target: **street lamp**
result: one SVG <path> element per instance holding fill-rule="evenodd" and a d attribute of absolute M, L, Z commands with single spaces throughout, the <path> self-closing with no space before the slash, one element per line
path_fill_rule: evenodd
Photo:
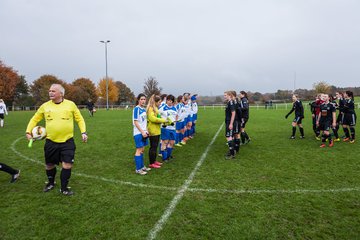
<path fill-rule="evenodd" d="M 107 45 L 110 41 L 111 40 L 107 40 L 105 41 L 100 41 L 100 42 L 105 44 L 105 57 L 106 73 L 106 109 L 109 110 L 109 106 L 108 91 L 108 73 L 107 58 Z"/>

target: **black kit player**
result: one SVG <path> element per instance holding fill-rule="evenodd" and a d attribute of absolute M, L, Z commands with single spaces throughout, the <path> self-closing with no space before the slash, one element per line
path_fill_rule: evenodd
<path fill-rule="evenodd" d="M 245 91 L 240 91 L 240 100 L 242 100 L 238 103 L 240 103 L 241 113 L 241 142 L 243 145 L 248 143 L 252 140 L 251 139 L 248 135 L 245 129 L 247 123 L 249 119 L 249 104 L 247 94 Z"/>
<path fill-rule="evenodd" d="M 334 143 L 330 134 L 330 128 L 335 127 L 336 127 L 336 109 L 334 105 L 329 101 L 329 95 L 327 94 L 323 94 L 321 99 L 325 102 L 320 106 L 320 112 L 318 116 L 317 125 L 318 125 L 320 130 L 323 132 L 322 137 L 322 144 L 319 146 L 322 148 L 326 147 L 325 143 L 328 139 L 329 144 L 329 147 L 333 147 Z"/>
<path fill-rule="evenodd" d="M 238 94 L 234 90 L 232 94 L 234 95 L 233 100 L 233 101 L 235 105 L 235 117 L 234 124 L 233 137 L 235 153 L 238 153 L 240 150 L 240 142 L 241 142 L 240 138 L 241 120 L 241 101 L 235 96 Z"/>
<path fill-rule="evenodd" d="M 235 158 L 235 153 L 233 136 L 234 128 L 234 124 L 236 112 L 235 105 L 232 99 L 235 97 L 232 92 L 233 91 L 227 91 L 225 92 L 224 93 L 224 100 L 226 101 L 225 116 L 225 123 L 226 127 L 225 128 L 226 130 L 225 135 L 227 142 L 227 143 L 229 150 L 225 157 L 227 159 L 231 159 Z"/>
<path fill-rule="evenodd" d="M 355 105 L 352 91 L 346 91 L 344 94 L 345 101 L 344 102 L 344 109 L 343 107 L 344 112 L 342 124 L 343 124 L 343 128 L 345 133 L 345 138 L 342 140 L 345 142 L 349 141 L 350 143 L 354 143 L 355 141 L 355 133 L 356 119 L 357 117 L 355 111 Z M 350 129 L 350 134 L 349 132 Z"/>
<path fill-rule="evenodd" d="M 315 138 L 320 141 L 320 132 L 317 126 L 316 125 L 317 120 L 319 112 L 320 112 L 320 105 L 322 104 L 321 95 L 322 94 L 318 94 L 316 97 L 315 101 L 309 103 L 312 115 L 312 120 L 313 130 L 315 134 Z"/>
<path fill-rule="evenodd" d="M 295 117 L 293 121 L 292 122 L 292 134 L 290 138 L 291 139 L 295 139 L 296 127 L 297 126 L 298 126 L 300 133 L 300 138 L 304 138 L 304 130 L 302 124 L 302 120 L 304 117 L 304 109 L 302 103 L 299 99 L 298 95 L 294 94 L 292 97 L 293 102 L 293 106 L 289 113 L 285 116 L 286 120 L 290 114 L 295 111 Z"/>
<path fill-rule="evenodd" d="M 337 127 L 337 132 L 339 129 L 341 125 L 342 127 L 342 122 L 344 114 L 344 107 L 345 103 L 344 94 L 341 92 L 336 92 L 336 97 L 338 100 L 338 105 L 337 109 L 339 112 L 337 116 L 337 121 L 336 119 Z M 345 136 L 344 137 L 345 139 Z"/>
<path fill-rule="evenodd" d="M 338 133 L 338 125 L 337 123 L 335 127 L 332 126 L 332 130 L 334 137 L 334 142 L 339 142 L 340 140 Z M 336 96 L 335 98 L 331 95 L 329 95 L 329 102 L 334 105 L 335 109 L 338 109 L 338 103 L 336 101 Z"/>

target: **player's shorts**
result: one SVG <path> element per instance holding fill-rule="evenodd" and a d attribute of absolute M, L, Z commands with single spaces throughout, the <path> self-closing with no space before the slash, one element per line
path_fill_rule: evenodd
<path fill-rule="evenodd" d="M 229 128 L 230 122 L 225 122 L 226 125 L 225 130 L 225 136 L 226 138 L 231 137 L 235 134 L 239 134 L 240 132 L 239 125 L 238 121 L 234 121 L 233 125 L 233 129 L 231 131 Z"/>
<path fill-rule="evenodd" d="M 193 122 L 195 122 L 197 119 L 197 114 L 193 114 L 192 121 Z"/>
<path fill-rule="evenodd" d="M 356 125 L 356 114 L 352 113 L 345 113 L 343 116 L 342 123 L 343 125 L 354 126 Z"/>
<path fill-rule="evenodd" d="M 134 136 L 134 139 L 136 148 L 140 148 L 144 147 L 148 145 L 148 138 L 145 138 L 141 135 L 143 134 L 138 134 Z"/>
<path fill-rule="evenodd" d="M 319 130 L 324 131 L 329 131 L 332 126 L 331 121 L 327 121 L 321 122 L 320 120 L 319 125 Z"/>
<path fill-rule="evenodd" d="M 247 118 L 241 118 L 241 120 L 240 125 L 241 129 L 245 128 L 246 124 L 248 120 Z"/>
<path fill-rule="evenodd" d="M 297 124 L 301 124 L 302 122 L 302 117 L 298 116 L 296 116 L 293 121 L 293 122 Z"/>
<path fill-rule="evenodd" d="M 161 130 L 161 140 L 175 140 L 176 138 L 176 131 L 171 129 L 163 128 Z"/>
<path fill-rule="evenodd" d="M 76 148 L 73 137 L 72 139 L 71 137 L 70 139 L 63 143 L 57 143 L 48 139 L 47 138 L 44 146 L 45 160 L 46 164 L 55 164 L 57 165 L 61 162 L 70 163 L 74 163 L 74 157 Z"/>
<path fill-rule="evenodd" d="M 0 115 L 0 119 L 4 119 L 4 114 L 2 112 Z"/>
<path fill-rule="evenodd" d="M 178 129 L 178 131 L 183 129 L 185 127 L 184 122 L 184 121 L 180 122 L 176 122 L 176 127 L 175 125 L 176 129 L 177 131 Z"/>

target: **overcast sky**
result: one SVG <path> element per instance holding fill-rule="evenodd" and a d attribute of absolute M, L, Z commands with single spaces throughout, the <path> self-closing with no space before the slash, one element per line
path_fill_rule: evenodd
<path fill-rule="evenodd" d="M 122 81 L 137 94 L 141 92 L 145 80 L 150 76 L 156 77 L 165 92 L 177 95 L 186 91 L 207 95 L 222 95 L 224 90 L 240 90 L 266 92 L 274 92 L 279 89 L 306 88 L 311 89 L 314 82 L 324 81 L 339 87 L 360 86 L 360 0 L 354 0 L 174 0 L 64 0 L 60 1 L 46 0 L 0 0 L 0 58 L 6 65 L 11 66 L 30 83 L 44 74 L 52 74 L 63 80 L 70 82 L 79 77 L 87 77 L 96 83 L 105 76 L 105 49 L 100 40 L 110 40 L 108 47 L 108 75 L 116 80 Z"/>

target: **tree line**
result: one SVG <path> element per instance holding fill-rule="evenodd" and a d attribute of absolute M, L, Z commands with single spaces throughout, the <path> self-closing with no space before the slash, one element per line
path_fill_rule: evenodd
<path fill-rule="evenodd" d="M 62 84 L 65 89 L 65 97 L 70 100 L 74 101 L 78 105 L 85 105 L 89 100 L 102 105 L 106 103 L 106 78 L 101 79 L 97 87 L 90 78 L 81 78 L 75 79 L 72 83 L 68 83 L 52 75 L 43 75 L 39 78 L 35 80 L 29 85 L 23 75 L 19 75 L 17 71 L 0 61 L 0 97 L 4 100 L 7 105 L 28 106 L 38 106 L 49 100 L 48 94 L 48 90 L 51 84 L 56 83 Z M 109 103 L 117 105 L 122 104 L 134 103 L 135 96 L 131 89 L 126 86 L 126 84 L 120 81 L 115 81 L 111 78 L 108 78 L 108 93 Z"/>

